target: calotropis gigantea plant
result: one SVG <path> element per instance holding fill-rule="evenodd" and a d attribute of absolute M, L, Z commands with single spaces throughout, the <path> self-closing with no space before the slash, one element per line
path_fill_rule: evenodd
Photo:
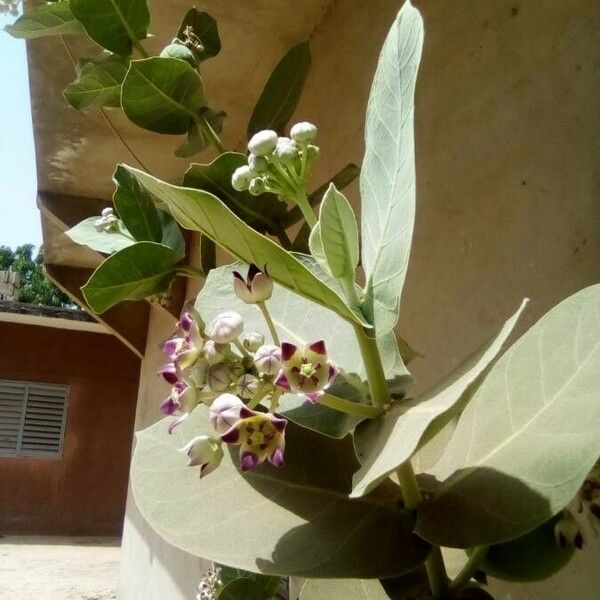
<path fill-rule="evenodd" d="M 360 175 L 361 233 L 351 205 L 334 182 L 312 197 L 308 194 L 312 163 L 319 158 L 317 127 L 302 121 L 283 134 L 287 119 L 269 120 L 269 111 L 294 88 L 301 66 L 285 57 L 268 83 L 254 113 L 247 154 L 225 152 L 204 101 L 185 107 L 176 132 L 188 132 L 190 144 L 200 135 L 221 153 L 212 164 L 191 166 L 181 187 L 160 180 L 145 171 L 121 165 L 116 170 L 115 208 L 91 219 L 83 236 L 72 230 L 72 237 L 110 255 L 83 289 L 90 306 L 99 312 L 126 298 L 141 298 L 165 290 L 173 273 L 198 274 L 186 264 L 178 224 L 223 247 L 238 263 L 211 269 L 193 306 L 185 307 L 172 337 L 164 342 L 165 363 L 156 367 L 172 388 L 161 407 L 167 418 L 139 434 L 132 467 L 133 492 L 140 511 L 157 532 L 171 544 L 222 565 L 202 582 L 198 598 L 274 598 L 282 576 L 308 577 L 301 600 L 347 598 L 488 598 L 486 575 L 515 582 L 542 579 L 564 567 L 585 541 L 575 516 L 566 508 L 575 497 L 592 521 L 599 515 L 600 395 L 600 285 L 589 287 L 561 302 L 510 347 L 500 354 L 527 302 L 522 303 L 491 340 L 427 392 L 411 397 L 411 381 L 394 334 L 409 256 L 415 212 L 414 97 L 423 36 L 420 13 L 407 1 L 392 25 L 382 49 L 368 105 L 365 133 L 366 149 Z M 128 62 L 117 103 L 134 123 L 155 125 L 173 117 L 163 102 L 168 91 L 137 106 L 132 92 L 147 79 L 159 87 L 162 74 L 192 73 L 209 45 L 192 22 L 185 23 L 162 57 L 130 60 L 133 48 L 142 54 L 148 19 L 142 2 L 114 17 L 115 28 L 95 28 L 86 0 L 45 4 L 38 11 L 61 14 L 60 34 L 84 31 L 114 54 L 101 59 Z M 434 466 L 423 472 L 419 459 L 434 446 L 443 447 Z M 296 247 L 287 238 L 286 228 L 303 216 L 304 222 Z M 366 277 L 364 287 L 355 281 L 359 261 Z M 12 30 L 24 32 L 27 15 Z M 110 6 L 132 5 L 124 0 L 111 0 Z M 128 27 L 115 26 L 129 13 Z M 79 80 L 95 61 L 80 68 Z"/>

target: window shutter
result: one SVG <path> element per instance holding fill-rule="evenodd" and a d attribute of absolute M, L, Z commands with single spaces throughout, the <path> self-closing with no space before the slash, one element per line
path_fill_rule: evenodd
<path fill-rule="evenodd" d="M 0 454 L 4 455 L 38 457 L 61 457 L 67 408 L 68 387 L 48 384 L 7 381 L 0 381 Z"/>

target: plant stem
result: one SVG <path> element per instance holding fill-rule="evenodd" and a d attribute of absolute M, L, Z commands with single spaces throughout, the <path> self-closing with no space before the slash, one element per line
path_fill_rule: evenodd
<path fill-rule="evenodd" d="M 131 35 L 131 40 L 133 44 L 133 45 L 143 58 L 145 59 L 149 58 L 149 54 L 141 44 L 139 40 L 134 36 L 136 35 Z"/>
<path fill-rule="evenodd" d="M 319 398 L 318 403 L 338 411 L 343 412 L 352 416 L 358 417 L 375 418 L 383 414 L 383 411 L 370 405 L 361 404 L 353 402 L 326 393 Z"/>
<path fill-rule="evenodd" d="M 467 585 L 477 570 L 481 562 L 485 556 L 490 546 L 485 545 L 483 546 L 479 546 L 474 549 L 467 562 L 450 585 L 450 591 L 458 591 Z"/>
<path fill-rule="evenodd" d="M 425 563 L 431 590 L 434 598 L 443 598 L 448 590 L 448 579 L 441 550 L 439 546 L 433 545 Z M 401 488 L 405 506 L 409 510 L 415 511 L 422 502 L 422 495 L 417 482 L 412 464 L 409 459 L 398 468 L 397 473 Z"/>
<path fill-rule="evenodd" d="M 204 115 L 197 115 L 193 118 L 198 128 L 209 140 L 212 145 L 217 149 L 220 154 L 226 152 L 226 149 L 217 133 L 214 130 Z"/>
<path fill-rule="evenodd" d="M 354 324 L 355 333 L 358 341 L 361 354 L 365 368 L 370 392 L 371 402 L 374 406 L 381 409 L 390 404 L 391 400 L 378 348 L 376 343 L 376 339 L 368 336 L 362 326 L 358 324 Z"/>
<path fill-rule="evenodd" d="M 261 311 L 264 318 L 269 328 L 274 344 L 278 346 L 280 345 L 280 340 L 276 328 L 264 301 L 256 304 Z"/>
<path fill-rule="evenodd" d="M 307 223 L 311 229 L 317 224 L 317 218 L 312 207 L 309 202 L 307 196 L 305 189 L 300 189 L 296 194 L 294 199 L 296 203 L 300 209 Z"/>

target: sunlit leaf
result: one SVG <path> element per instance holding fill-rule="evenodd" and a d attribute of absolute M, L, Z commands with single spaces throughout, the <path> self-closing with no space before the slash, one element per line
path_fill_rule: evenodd
<path fill-rule="evenodd" d="M 111 254 L 134 244 L 135 240 L 121 222 L 117 230 L 109 232 L 96 230 L 96 223 L 99 219 L 99 215 L 88 218 L 66 231 L 65 234 L 76 243 L 81 245 L 85 245 L 98 252 L 106 254 Z"/>
<path fill-rule="evenodd" d="M 69 2 L 63 2 L 51 4 L 45 4 L 29 9 L 12 24 L 6 26 L 5 29 L 11 36 L 16 38 L 33 39 L 46 36 L 74 34 L 82 34 L 83 30 L 80 24 L 72 14 Z"/>

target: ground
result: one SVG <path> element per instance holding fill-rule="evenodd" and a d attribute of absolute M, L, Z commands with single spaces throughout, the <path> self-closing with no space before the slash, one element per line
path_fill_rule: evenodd
<path fill-rule="evenodd" d="M 0 599 L 5 600 L 115 600 L 118 574 L 118 564 L 121 540 L 110 538 L 17 537 L 0 537 Z"/>

